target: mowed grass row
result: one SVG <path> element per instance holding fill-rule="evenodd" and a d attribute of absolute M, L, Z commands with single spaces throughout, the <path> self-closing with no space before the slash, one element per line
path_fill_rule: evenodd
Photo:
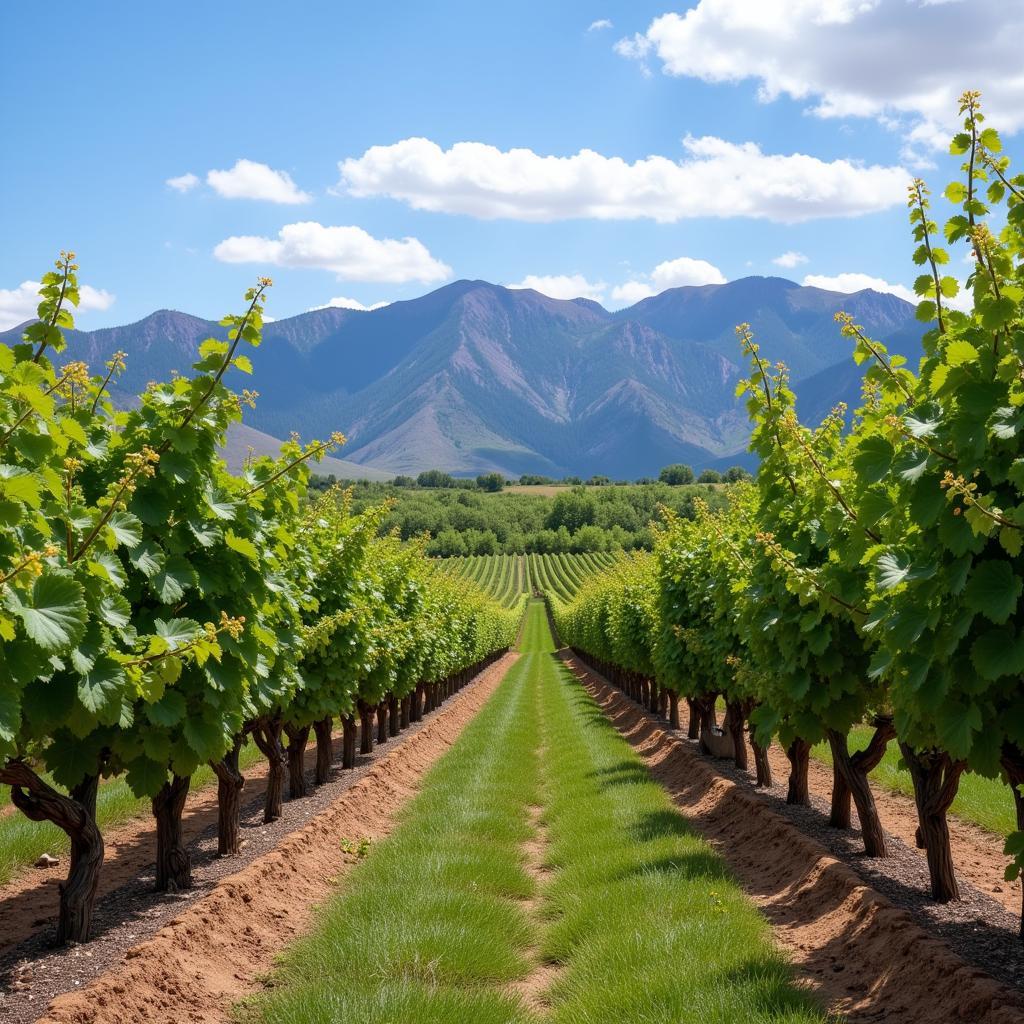
<path fill-rule="evenodd" d="M 0 885 L 5 884 L 46 853 L 62 857 L 68 855 L 70 844 L 67 835 L 52 822 L 33 822 L 10 805 L 10 788 L 4 785 L 0 807 Z M 100 784 L 97 796 L 97 819 L 101 832 L 106 832 L 131 820 L 151 813 L 151 800 L 147 797 L 139 798 L 133 794 L 124 779 L 120 777 Z M 202 765 L 192 777 L 190 793 L 216 784 L 216 778 L 210 766 Z M 254 744 L 248 742 L 240 751 L 239 764 L 243 771 L 261 760 L 262 756 Z"/>
<path fill-rule="evenodd" d="M 555 655 L 542 604 L 530 604 L 520 659 L 490 702 L 428 776 L 391 837 L 373 848 L 325 909 L 314 932 L 288 950 L 267 991 L 238 1009 L 240 1019 L 277 1024 L 537 1024 L 543 1020 L 580 1024 L 676 1024 L 680 1022 L 820 1022 L 825 1019 L 807 996 L 793 987 L 790 969 L 772 945 L 769 929 L 724 870 L 716 856 L 686 825 L 639 760 Z M 563 967 L 549 995 L 551 1012 L 540 1016 L 509 992 L 508 984 L 535 969 L 539 958 Z M 550 869 L 536 901 L 536 884 L 526 869 L 525 842 L 536 836 L 528 810 L 539 803 L 547 840 L 545 862 Z"/>
<path fill-rule="evenodd" d="M 991 779 L 968 772 L 961 777 L 958 793 L 949 811 L 952 815 L 975 824 L 1003 839 L 1017 829 L 1013 796 L 1008 786 L 999 779 Z M 871 772 L 871 785 L 913 797 L 913 784 L 908 770 L 900 766 L 901 755 L 897 743 L 891 743 L 879 765 Z M 850 752 L 865 749 L 875 730 L 867 726 L 855 726 L 850 733 Z M 812 747 L 812 757 L 831 767 L 832 763 L 831 750 L 827 742 Z"/>
<path fill-rule="evenodd" d="M 645 1024 L 767 1022 L 822 1022 L 827 1018 L 806 993 L 794 987 L 791 968 L 772 943 L 771 930 L 726 871 L 721 860 L 675 810 L 665 790 L 651 779 L 643 763 L 561 662 L 553 662 L 541 685 L 545 714 L 545 810 L 542 817 L 550 842 L 546 862 L 555 871 L 542 903 L 551 920 L 542 938 L 542 957 L 565 966 L 550 994 L 553 1021 L 559 1024 Z"/>

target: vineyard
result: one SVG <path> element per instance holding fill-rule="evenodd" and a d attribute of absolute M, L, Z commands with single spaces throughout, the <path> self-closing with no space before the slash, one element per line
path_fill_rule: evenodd
<path fill-rule="evenodd" d="M 940 230 L 923 180 L 907 194 L 924 354 L 917 368 L 890 353 L 846 313 L 835 318 L 864 374 L 860 408 L 837 407 L 816 427 L 801 421 L 787 367 L 762 351 L 749 324 L 736 328 L 758 473 L 651 523 L 653 551 L 429 557 L 425 531 L 408 540 L 385 522 L 393 504 L 355 505 L 352 490 L 310 488 L 312 466 L 345 439 L 284 443 L 279 459 L 253 456 L 234 474 L 218 453 L 257 393 L 229 389 L 225 374 L 252 372 L 248 350 L 260 344 L 269 279 L 261 278 L 192 367 L 115 404 L 123 352 L 95 373 L 74 352 L 79 267 L 66 251 L 41 281 L 37 314 L 19 344 L 0 348 L 0 1020 L 23 1024 L 208 1021 L 527 1024 L 896 1021 L 1024 1022 L 1024 686 L 1024 187 L 970 91 L 952 148 L 964 175 L 943 193 L 957 209 Z M 972 264 L 966 297 L 946 269 L 956 245 Z"/>
<path fill-rule="evenodd" d="M 607 553 L 598 552 L 577 554 L 485 555 L 444 559 L 439 562 L 450 575 L 470 580 L 507 609 L 517 607 L 525 596 L 535 593 L 547 593 L 563 601 L 570 600 L 591 575 L 608 568 L 617 561 L 617 556 Z"/>

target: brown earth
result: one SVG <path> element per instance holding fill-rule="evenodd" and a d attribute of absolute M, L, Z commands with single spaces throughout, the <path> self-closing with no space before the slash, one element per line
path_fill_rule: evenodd
<path fill-rule="evenodd" d="M 208 1024 L 226 1020 L 231 1004 L 251 992 L 284 946 L 308 929 L 315 907 L 324 901 L 359 858 L 341 851 L 342 840 L 381 839 L 394 829 L 394 812 L 412 796 L 426 772 L 449 747 L 492 694 L 518 655 L 511 652 L 482 672 L 473 685 L 453 697 L 414 734 L 371 765 L 364 776 L 324 810 L 266 854 L 224 879 L 148 940 L 128 950 L 122 961 L 83 989 L 56 997 L 39 1020 L 41 1024 Z"/>
<path fill-rule="evenodd" d="M 756 793 L 719 774 L 714 763 L 698 753 L 695 747 L 651 717 L 565 651 L 563 658 L 669 794 L 683 815 L 714 847 L 771 924 L 778 942 L 787 950 L 802 980 L 834 1011 L 855 1024 L 884 1021 L 906 1024 L 1024 1024 L 1024 998 L 957 956 L 946 943 L 915 923 L 911 916 L 864 883 L 861 877 L 771 808 Z"/>

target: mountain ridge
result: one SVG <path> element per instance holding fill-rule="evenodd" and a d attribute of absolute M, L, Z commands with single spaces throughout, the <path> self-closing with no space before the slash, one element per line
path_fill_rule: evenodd
<path fill-rule="evenodd" d="M 914 307 L 897 297 L 868 290 L 845 295 L 775 277 L 748 277 L 724 284 L 673 288 L 614 312 L 589 299 L 558 300 L 531 289 L 511 289 L 480 280 L 458 280 L 417 298 L 366 311 L 327 307 L 266 323 L 262 346 L 252 353 L 253 377 L 232 370 L 233 386 L 254 388 L 262 394 L 246 424 L 273 439 L 293 432 L 322 437 L 339 428 L 349 436 L 344 461 L 391 473 L 414 473 L 433 466 L 460 473 L 490 471 L 635 477 L 649 475 L 668 462 L 687 461 L 699 467 L 744 460 L 749 428 L 734 391 L 744 363 L 734 333 L 736 323 L 750 322 L 765 357 L 789 364 L 794 382 L 808 381 L 814 413 L 855 396 L 860 378 L 833 317 L 840 309 L 850 312 L 868 332 L 912 359 L 919 357 L 921 326 L 914 322 Z M 218 324 L 180 311 L 159 310 L 129 325 L 69 333 L 69 349 L 94 367 L 118 349 L 128 352 L 128 367 L 114 396 L 125 401 L 152 380 L 187 370 L 202 339 L 226 335 Z M 21 327 L 0 333 L 0 341 L 17 340 Z"/>

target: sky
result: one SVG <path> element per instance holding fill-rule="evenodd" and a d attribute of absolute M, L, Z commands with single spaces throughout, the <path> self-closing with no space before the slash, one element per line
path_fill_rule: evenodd
<path fill-rule="evenodd" d="M 905 204 L 906 185 L 920 175 L 932 186 L 939 218 L 948 213 L 940 194 L 959 163 L 947 154 L 962 89 L 980 88 L 989 119 L 1013 154 L 1024 126 L 1024 83 L 1018 43 L 1024 36 L 1024 0 L 585 0 L 499 4 L 451 0 L 360 3 L 321 0 L 146 3 L 106 0 L 59 6 L 8 0 L 0 8 L 5 57 L 0 69 L 0 330 L 33 316 L 35 284 L 62 248 L 77 252 L 83 292 L 77 323 L 85 329 L 132 322 L 161 307 L 216 318 L 239 307 L 244 289 L 262 274 L 275 279 L 267 313 L 279 319 L 330 303 L 363 307 L 414 297 L 461 277 L 535 288 L 556 297 L 587 296 L 616 309 L 669 287 L 769 274 L 846 292 L 869 286 L 907 296 L 915 275 Z"/>

